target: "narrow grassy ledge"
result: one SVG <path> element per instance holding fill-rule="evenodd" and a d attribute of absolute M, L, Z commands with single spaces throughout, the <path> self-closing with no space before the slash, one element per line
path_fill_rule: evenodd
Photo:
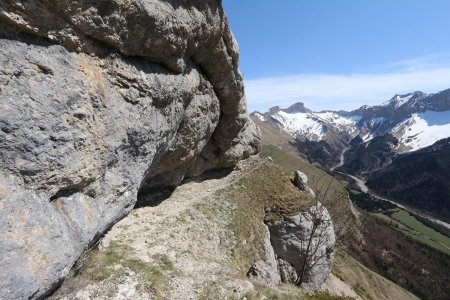
<path fill-rule="evenodd" d="M 233 232 L 236 240 L 236 247 L 232 250 L 236 265 L 240 272 L 246 272 L 256 260 L 264 259 L 265 255 L 264 250 L 264 241 L 265 233 L 263 223 L 266 218 L 272 219 L 282 218 L 284 214 L 291 214 L 308 209 L 314 202 L 312 198 L 306 193 L 301 191 L 292 184 L 292 175 L 278 166 L 269 162 L 264 162 L 240 178 L 236 184 L 222 192 L 222 200 L 232 201 L 235 208 L 232 214 L 232 220 L 229 225 L 229 229 Z M 275 205 L 279 208 L 278 213 L 266 216 L 265 212 L 265 208 Z"/>

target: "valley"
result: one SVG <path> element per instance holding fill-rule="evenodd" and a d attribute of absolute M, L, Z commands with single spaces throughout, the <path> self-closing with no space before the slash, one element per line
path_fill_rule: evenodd
<path fill-rule="evenodd" d="M 300 102 L 292 105 L 286 109 L 274 106 L 265 113 L 255 112 L 251 114 L 252 119 L 262 128 L 270 127 L 290 136 L 291 140 L 287 142 L 306 160 L 328 172 L 339 172 L 347 174 L 358 182 L 361 177 L 365 183 L 359 182 L 360 187 L 364 192 L 369 189 L 379 197 L 385 198 L 418 213 L 422 213 L 431 220 L 436 219 L 446 223 L 450 221 L 450 139 L 450 89 L 433 94 L 418 92 L 403 95 L 397 95 L 380 105 L 364 106 L 352 111 L 329 111 L 313 112 Z"/>
<path fill-rule="evenodd" d="M 447 218 L 448 211 L 445 185 L 450 186 L 448 167 L 448 150 L 450 130 L 446 129 L 450 121 L 448 117 L 450 99 L 448 90 L 429 96 L 418 92 L 405 97 L 397 96 L 383 104 L 398 113 L 389 112 L 382 107 L 362 107 L 358 112 L 363 112 L 361 118 L 348 117 L 354 113 L 339 112 L 315 113 L 298 103 L 286 109 L 277 107 L 270 109 L 268 113 L 251 113 L 252 120 L 262 129 L 262 155 L 288 169 L 299 169 L 307 173 L 313 167 L 316 171 L 309 175 L 321 177 L 321 173 L 334 176 L 337 184 L 341 184 L 353 204 L 352 209 L 358 220 L 351 233 L 344 238 L 344 250 L 362 264 L 411 291 L 423 299 L 445 299 L 450 292 L 444 281 L 449 277 L 450 259 L 450 225 Z M 399 197 L 409 189 L 416 193 L 415 197 Z M 430 208 L 427 202 L 434 202 L 435 207 L 440 207 L 440 211 Z M 431 107 L 444 111 L 426 111 Z M 426 178 L 435 178 L 431 185 Z M 422 199 L 422 202 L 414 202 L 413 198 Z M 433 99 L 439 99 L 439 106 Z M 382 110 L 386 117 L 380 117 Z M 418 176 L 413 181 L 410 176 Z"/>
<path fill-rule="evenodd" d="M 431 216 L 425 212 L 415 209 L 406 206 L 394 201 L 394 200 L 381 196 L 374 192 L 370 190 L 365 181 L 360 178 L 344 173 L 340 172 L 338 173 L 350 178 L 354 181 L 360 191 L 367 194 L 375 199 L 387 202 L 392 204 L 403 211 L 427 220 L 432 223 L 435 223 L 436 225 L 444 227 L 450 230 L 450 224 L 438 219 Z"/>
<path fill-rule="evenodd" d="M 341 191 L 342 199 L 351 199 L 353 204 L 350 209 L 357 217 L 347 235 L 341 237 L 341 243 L 340 248 L 346 255 L 379 274 L 407 289 L 424 299 L 446 299 L 446 295 L 450 292 L 443 279 L 449 277 L 450 257 L 446 247 L 450 240 L 444 229 L 434 228 L 432 224 L 421 223 L 413 216 L 389 202 L 381 200 L 360 191 L 354 180 L 348 180 L 347 176 L 339 177 L 332 183 Z M 299 169 L 307 173 L 309 178 L 329 178 L 328 174 L 322 170 L 311 165 L 299 156 L 295 149 L 288 144 L 268 145 L 264 143 L 268 141 L 263 136 L 263 147 L 261 155 L 265 157 L 269 157 L 277 164 L 288 170 Z M 354 269 L 345 264 L 338 269 L 350 272 Z M 363 299 L 371 299 L 360 290 Z M 373 300 L 381 296 L 378 291 Z M 403 258 L 407 249 L 407 257 Z M 402 299 L 388 297 L 386 299 Z M 355 197 L 360 197 L 359 202 Z M 431 278 L 429 274 L 434 274 Z M 364 183 L 360 180 L 360 184 Z"/>

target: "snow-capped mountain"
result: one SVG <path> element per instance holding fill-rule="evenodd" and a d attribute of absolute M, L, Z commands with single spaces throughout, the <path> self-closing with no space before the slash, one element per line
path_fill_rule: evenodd
<path fill-rule="evenodd" d="M 397 95 L 380 105 L 372 106 L 365 106 L 353 111 L 330 111 L 314 112 L 306 108 L 302 102 L 296 103 L 288 108 L 273 107 L 267 113 L 253 112 L 252 116 L 260 126 L 273 126 L 287 133 L 296 139 L 296 146 L 314 162 L 318 162 L 326 168 L 332 168 L 340 164 L 342 153 L 346 153 L 378 151 L 373 147 L 384 147 L 383 154 L 390 153 L 394 155 L 415 151 L 429 146 L 442 139 L 450 137 L 450 89 L 434 94 L 426 94 L 422 92 L 416 92 L 403 95 Z M 358 171 L 370 171 L 372 170 L 363 168 Z M 380 159 L 388 163 L 391 159 Z M 318 155 L 318 151 L 324 152 Z"/>
<path fill-rule="evenodd" d="M 269 123 L 281 129 L 294 137 L 301 138 L 305 138 L 311 141 L 321 141 L 331 134 L 343 134 L 352 138 L 358 134 L 357 124 L 362 117 L 356 116 L 346 116 L 339 113 L 330 111 L 324 112 L 314 112 L 304 107 L 303 103 L 299 102 L 285 109 L 282 109 L 278 107 L 274 107 L 264 114 L 257 112 L 252 113 L 251 116 L 258 119 L 259 121 Z"/>
<path fill-rule="evenodd" d="M 310 140 L 318 141 L 324 139 L 325 136 L 330 127 L 335 129 L 339 133 L 345 133 L 353 136 L 357 134 L 357 123 L 360 119 L 360 117 L 345 117 L 333 112 L 329 112 L 313 113 L 314 112 L 303 113 L 299 112 L 295 113 L 288 113 L 284 111 L 280 111 L 276 114 L 272 115 L 272 118 L 278 122 L 285 131 L 294 136 L 300 135 L 305 136 Z"/>
<path fill-rule="evenodd" d="M 392 106 L 395 108 L 397 108 L 408 102 L 414 95 L 415 94 L 408 94 L 406 95 L 397 95 L 395 96 L 390 100 L 384 103 L 383 102 L 383 106 Z"/>
<path fill-rule="evenodd" d="M 400 153 L 415 151 L 427 147 L 444 138 L 450 137 L 450 111 L 437 112 L 435 111 L 427 111 L 423 113 L 415 113 L 410 117 L 399 123 L 390 131 L 399 141 L 399 145 L 398 149 Z"/>

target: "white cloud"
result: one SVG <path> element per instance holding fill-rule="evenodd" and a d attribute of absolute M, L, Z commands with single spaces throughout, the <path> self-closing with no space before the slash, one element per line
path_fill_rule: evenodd
<path fill-rule="evenodd" d="M 427 93 L 440 91 L 450 87 L 450 66 L 435 67 L 430 65 L 419 69 L 415 68 L 401 68 L 402 70 L 385 73 L 363 74 L 305 74 L 277 77 L 254 79 L 245 81 L 246 91 L 250 111 L 256 110 L 265 111 L 270 107 L 277 105 L 285 107 L 295 102 L 302 101 L 308 107 L 314 110 L 330 109 L 334 110 L 345 109 L 354 109 L 366 104 L 370 105 L 379 104 L 389 99 L 396 94 L 402 94 L 420 90 Z M 411 65 L 412 61 L 398 62 L 401 66 Z"/>
<path fill-rule="evenodd" d="M 406 59 L 398 61 L 385 65 L 386 68 L 401 71 L 405 71 L 409 72 L 427 69 L 433 69 L 440 68 L 443 66 L 450 66 L 450 55 L 446 54 L 435 54 L 433 55 L 423 56 L 410 59 Z"/>

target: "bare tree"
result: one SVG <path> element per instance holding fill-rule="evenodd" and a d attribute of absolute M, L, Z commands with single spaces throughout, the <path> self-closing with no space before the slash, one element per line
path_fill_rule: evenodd
<path fill-rule="evenodd" d="M 337 190 L 333 185 L 333 183 L 340 184 L 338 180 L 330 176 L 329 181 L 324 174 L 323 176 L 313 177 L 312 180 L 312 189 L 316 195 L 316 203 L 321 202 L 328 210 L 332 218 L 332 220 L 336 237 L 336 247 L 342 247 L 345 235 L 356 226 L 356 218 L 351 209 L 352 205 L 348 192 L 344 189 L 340 195 Z"/>
<path fill-rule="evenodd" d="M 306 281 L 308 276 L 314 268 L 324 267 L 325 264 L 329 266 L 331 258 L 340 242 L 342 237 L 352 225 L 354 218 L 349 208 L 349 204 L 343 201 L 348 201 L 347 197 L 341 197 L 337 194 L 333 183 L 335 179 L 332 177 L 324 185 L 325 176 L 320 177 L 312 178 L 312 189 L 315 194 L 315 203 L 305 215 L 306 220 L 311 226 L 303 228 L 303 236 L 301 248 L 305 249 L 302 255 L 302 259 L 300 273 L 297 269 L 297 278 L 294 283 L 299 286 Z M 334 238 L 330 243 L 330 228 L 334 228 Z"/>

